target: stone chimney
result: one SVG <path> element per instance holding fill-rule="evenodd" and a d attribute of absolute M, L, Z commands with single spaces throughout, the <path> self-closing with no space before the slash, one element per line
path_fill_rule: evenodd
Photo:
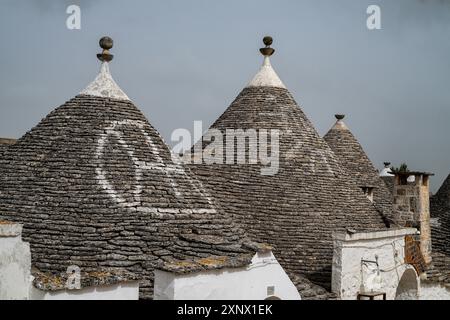
<path fill-rule="evenodd" d="M 21 237 L 22 231 L 22 225 L 3 221 L 0 221 L 0 300 L 24 300 L 29 298 L 29 294 L 31 282 L 31 258 L 30 247 L 28 243 L 23 242 Z"/>
<path fill-rule="evenodd" d="M 431 241 L 430 218 L 429 178 L 433 174 L 422 172 L 394 172 L 395 176 L 393 189 L 395 222 L 402 227 L 412 227 L 416 228 L 421 232 L 417 239 L 420 244 L 420 249 L 426 264 L 431 263 Z"/>

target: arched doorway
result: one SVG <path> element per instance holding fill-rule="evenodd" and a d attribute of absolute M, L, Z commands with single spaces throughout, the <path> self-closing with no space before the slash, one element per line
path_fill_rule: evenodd
<path fill-rule="evenodd" d="M 418 300 L 418 284 L 416 272 L 412 269 L 407 269 L 403 274 L 398 285 L 396 293 L 396 300 Z"/>

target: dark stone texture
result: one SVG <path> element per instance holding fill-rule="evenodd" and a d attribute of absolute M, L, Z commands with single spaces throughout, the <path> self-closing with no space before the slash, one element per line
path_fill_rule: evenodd
<path fill-rule="evenodd" d="M 378 230 L 387 228 L 382 215 L 354 184 L 346 172 L 342 168 L 329 146 L 320 136 L 286 89 L 270 87 L 249 87 L 244 89 L 230 106 L 211 127 L 225 133 L 225 129 L 280 129 L 280 170 L 275 176 L 262 176 L 260 170 L 262 165 L 239 164 L 231 165 L 191 165 L 189 166 L 227 213 L 231 213 L 237 222 L 242 225 L 253 240 L 267 242 L 274 246 L 274 254 L 288 274 L 305 276 L 314 283 L 330 289 L 331 283 L 331 270 L 333 251 L 332 232 L 352 228 L 359 231 Z"/>
<path fill-rule="evenodd" d="M 149 164 L 158 162 L 157 152 L 161 160 L 160 168 L 175 168 L 168 149 L 160 136 L 143 115 L 131 102 L 83 95 L 79 95 L 52 112 L 35 127 L 3 152 L 0 161 L 0 218 L 24 224 L 23 239 L 31 243 L 32 265 L 45 274 L 58 275 L 65 272 L 69 265 L 78 265 L 83 273 L 100 272 L 106 268 L 125 270 L 141 278 L 141 298 L 151 298 L 153 294 L 153 270 L 166 264 L 206 258 L 225 257 L 234 266 L 248 264 L 254 252 L 244 245 L 246 239 L 244 231 L 233 223 L 231 217 L 210 202 L 198 181 L 185 169 L 185 173 L 170 173 L 160 170 L 143 170 L 140 179 L 136 180 L 136 167 L 133 156 Z M 104 152 L 99 155 L 97 151 L 100 137 L 105 134 L 112 121 L 138 121 L 143 124 L 143 130 L 153 141 L 154 151 L 145 139 L 140 129 L 128 124 L 117 127 L 120 136 L 112 134 L 104 146 Z M 99 182 L 97 168 L 105 168 L 106 177 L 113 185 L 116 193 L 124 202 L 120 203 L 112 198 Z M 180 194 L 176 194 L 171 183 L 175 183 Z"/>
<path fill-rule="evenodd" d="M 342 167 L 347 170 L 348 176 L 354 182 L 357 187 L 361 187 L 370 186 L 374 187 L 373 194 L 373 198 L 374 204 L 377 209 L 385 218 L 390 223 L 394 223 L 395 219 L 393 212 L 392 194 L 382 179 L 370 160 L 362 147 L 350 130 L 346 129 L 337 129 L 333 128 L 323 137 L 333 151 Z"/>

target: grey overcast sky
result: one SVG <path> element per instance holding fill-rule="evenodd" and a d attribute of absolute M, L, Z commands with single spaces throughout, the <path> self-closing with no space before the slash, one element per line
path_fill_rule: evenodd
<path fill-rule="evenodd" d="M 114 78 L 170 144 L 170 133 L 177 128 L 193 129 L 193 120 L 204 120 L 205 130 L 228 106 L 259 68 L 262 61 L 259 51 L 263 35 L 273 35 L 276 53 L 272 59 L 274 68 L 322 136 L 334 122 L 334 113 L 345 113 L 347 123 L 378 168 L 387 160 L 397 165 L 406 160 L 410 168 L 435 172 L 433 187 L 434 192 L 450 171 L 450 24 L 450 0 L 340 0 L 279 1 L 255 0 L 212 1 L 208 0 L 170 1 L 110 0 L 83 1 L 77 0 L 0 0 L 0 136 L 18 138 L 35 125 L 49 112 L 77 94 L 97 75 L 99 64 L 94 54 L 99 53 L 98 38 L 109 34 L 115 41 L 115 58 L 111 66 Z M 371 3 L 381 6 L 382 30 L 369 31 L 366 26 L 366 9 Z M 66 9 L 71 3 L 81 6 L 81 30 L 67 30 L 66 25 Z"/>

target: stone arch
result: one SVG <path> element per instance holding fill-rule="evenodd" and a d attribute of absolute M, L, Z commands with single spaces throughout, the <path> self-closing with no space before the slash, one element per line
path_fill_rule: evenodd
<path fill-rule="evenodd" d="M 417 274 L 413 268 L 407 268 L 404 272 L 401 278 L 397 287 L 395 300 L 418 300 L 418 278 Z"/>
<path fill-rule="evenodd" d="M 276 296 L 270 296 L 265 299 L 266 300 L 282 300 L 282 299 Z"/>

